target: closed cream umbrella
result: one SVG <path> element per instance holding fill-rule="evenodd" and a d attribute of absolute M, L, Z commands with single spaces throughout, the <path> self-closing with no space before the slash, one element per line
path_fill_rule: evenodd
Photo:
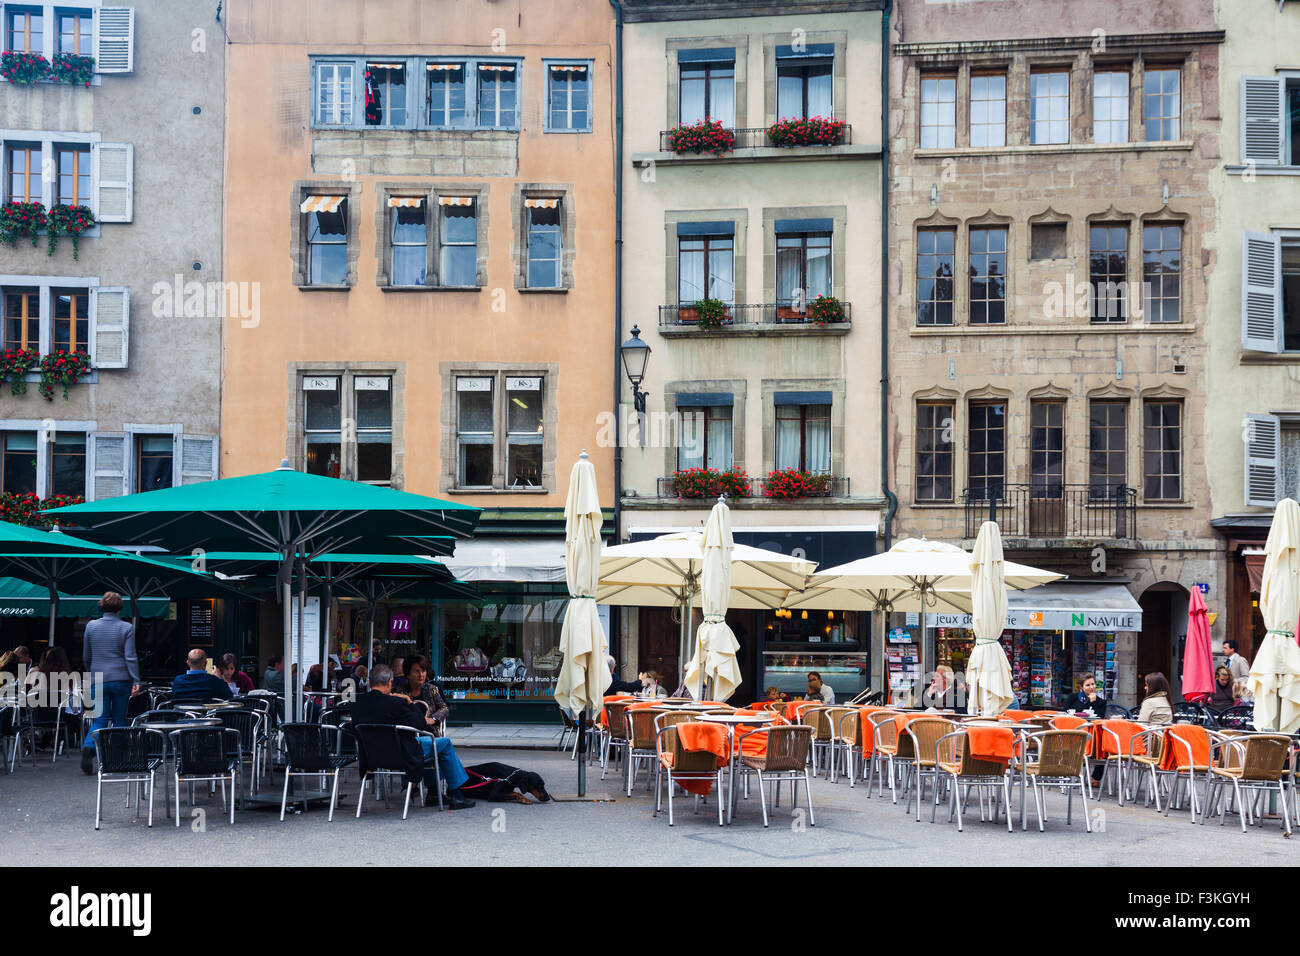
<path fill-rule="evenodd" d="M 600 565 L 602 514 L 598 498 L 594 468 L 584 450 L 571 471 L 565 509 L 566 529 L 565 557 L 566 579 L 570 600 L 565 614 L 560 641 L 563 662 L 553 696 L 562 710 L 579 724 L 580 747 L 585 747 L 587 719 L 596 715 L 603 705 L 604 694 L 612 679 L 607 663 L 607 641 L 598 616 L 596 596 Z M 579 775 L 578 796 L 585 795 L 585 760 L 580 753 L 578 761 Z"/>
<path fill-rule="evenodd" d="M 703 559 L 700 586 L 704 619 L 697 632 L 694 654 L 686 668 L 684 680 L 688 687 L 698 686 L 698 699 L 726 701 L 742 681 L 736 657 L 739 646 L 734 634 L 725 621 L 732 575 L 732 555 L 734 545 L 728 508 L 724 499 L 720 499 L 711 511 L 703 534 L 702 545 Z M 710 688 L 707 698 L 705 691 L 706 680 Z"/>
<path fill-rule="evenodd" d="M 999 528 L 994 522 L 985 521 L 979 530 L 971 558 L 972 592 L 972 626 L 975 636 L 975 646 L 967 663 L 966 680 L 968 699 L 973 700 L 981 716 L 995 716 L 1014 702 L 1010 668 L 1000 642 L 1007 616 L 1007 599 L 1003 550 Z"/>
<path fill-rule="evenodd" d="M 1277 504 L 1265 548 L 1265 562 L 1261 582 L 1259 606 L 1267 632 L 1252 661 L 1248 684 L 1254 696 L 1254 724 L 1257 729 L 1293 734 L 1300 728 L 1300 645 L 1297 645 L 1295 632 L 1300 612 L 1300 507 L 1294 499 L 1286 498 Z"/>

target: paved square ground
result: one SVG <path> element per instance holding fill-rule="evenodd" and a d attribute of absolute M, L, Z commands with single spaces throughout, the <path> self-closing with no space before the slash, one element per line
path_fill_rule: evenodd
<path fill-rule="evenodd" d="M 123 806 L 123 787 L 106 788 L 104 827 L 93 831 L 94 778 L 83 776 L 74 757 L 51 764 L 47 755 L 34 769 L 30 764 L 0 779 L 0 857 L 15 865 L 274 865 L 278 864 L 417 865 L 568 864 L 590 866 L 614 863 L 695 864 L 958 865 L 1181 865 L 1288 865 L 1300 861 L 1300 838 L 1286 840 L 1276 819 L 1244 835 L 1235 821 L 1192 826 L 1184 809 L 1163 817 L 1147 807 L 1118 807 L 1112 798 L 1101 802 L 1098 833 L 1085 832 L 1076 796 L 1074 826 L 1065 826 L 1065 796 L 1050 794 L 1047 833 L 1037 833 L 1030 810 L 1030 831 L 1007 834 L 1004 824 L 980 823 L 973 806 L 964 833 L 946 823 L 946 810 L 930 825 L 927 808 L 920 823 L 886 798 L 868 797 L 863 787 L 817 780 L 812 785 L 816 827 L 782 807 L 764 831 L 756 796 L 739 804 L 734 825 L 719 829 L 711 805 L 693 815 L 689 799 L 679 800 L 676 825 L 670 829 L 664 815 L 652 819 L 652 799 L 643 782 L 629 799 L 613 777 L 601 783 L 597 766 L 590 771 L 588 793 L 610 793 L 613 802 L 560 802 L 531 806 L 480 803 L 472 809 L 450 813 L 415 807 L 403 822 L 399 799 L 388 809 L 368 798 L 361 820 L 354 819 L 357 779 L 352 775 L 341 788 L 348 796 L 331 824 L 322 808 L 278 820 L 278 810 L 239 810 L 232 828 L 215 797 L 201 799 L 206 825 L 195 833 L 190 808 L 183 804 L 180 829 L 164 816 L 160 794 L 152 830 Z M 465 763 L 496 760 L 538 771 L 556 795 L 576 792 L 576 763 L 554 750 L 504 750 L 462 746 Z"/>

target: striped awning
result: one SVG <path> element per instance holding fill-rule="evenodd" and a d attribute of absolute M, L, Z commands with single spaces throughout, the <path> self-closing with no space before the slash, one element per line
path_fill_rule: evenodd
<path fill-rule="evenodd" d="M 463 69 L 464 64 L 456 63 L 431 63 L 427 64 L 427 71 L 451 71 Z"/>
<path fill-rule="evenodd" d="M 508 71 L 512 72 L 517 68 L 511 64 L 480 64 L 479 68 L 481 71 L 496 72 L 503 72 Z"/>
<path fill-rule="evenodd" d="M 559 198 L 530 198 L 525 200 L 525 208 L 557 208 L 559 203 Z"/>
<path fill-rule="evenodd" d="M 304 213 L 320 212 L 331 213 L 336 212 L 346 196 L 338 195 L 314 195 L 304 199 L 299 210 Z"/>
<path fill-rule="evenodd" d="M 474 197 L 438 196 L 438 204 L 441 206 L 472 206 L 474 203 Z"/>
<path fill-rule="evenodd" d="M 588 68 L 584 65 L 573 65 L 551 64 L 550 69 L 555 72 L 585 72 Z"/>
<path fill-rule="evenodd" d="M 421 196 L 388 196 L 388 207 L 413 208 L 421 206 L 425 202 L 425 197 Z"/>
<path fill-rule="evenodd" d="M 404 69 L 405 63 L 398 62 L 394 63 L 386 62 L 368 62 L 366 65 L 367 69 Z"/>

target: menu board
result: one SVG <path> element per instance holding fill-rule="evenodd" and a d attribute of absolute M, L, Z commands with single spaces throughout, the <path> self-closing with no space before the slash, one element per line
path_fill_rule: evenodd
<path fill-rule="evenodd" d="M 192 646 L 207 647 L 213 646 L 214 640 L 214 601 L 210 599 L 198 599 L 189 601 L 188 629 L 189 635 L 189 642 Z"/>

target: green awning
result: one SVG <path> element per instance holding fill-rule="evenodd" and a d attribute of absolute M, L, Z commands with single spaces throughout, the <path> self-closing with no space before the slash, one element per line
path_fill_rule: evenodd
<path fill-rule="evenodd" d="M 11 620 L 29 618 L 43 620 L 49 617 L 49 603 L 48 590 L 44 587 L 32 584 L 13 578 L 0 578 L 0 620 Z M 57 618 L 90 618 L 99 616 L 98 596 L 60 594 L 57 607 Z M 135 614 L 130 601 L 124 598 L 123 617 L 162 618 L 167 616 L 170 602 L 163 598 L 145 598 L 141 600 L 139 615 Z"/>

